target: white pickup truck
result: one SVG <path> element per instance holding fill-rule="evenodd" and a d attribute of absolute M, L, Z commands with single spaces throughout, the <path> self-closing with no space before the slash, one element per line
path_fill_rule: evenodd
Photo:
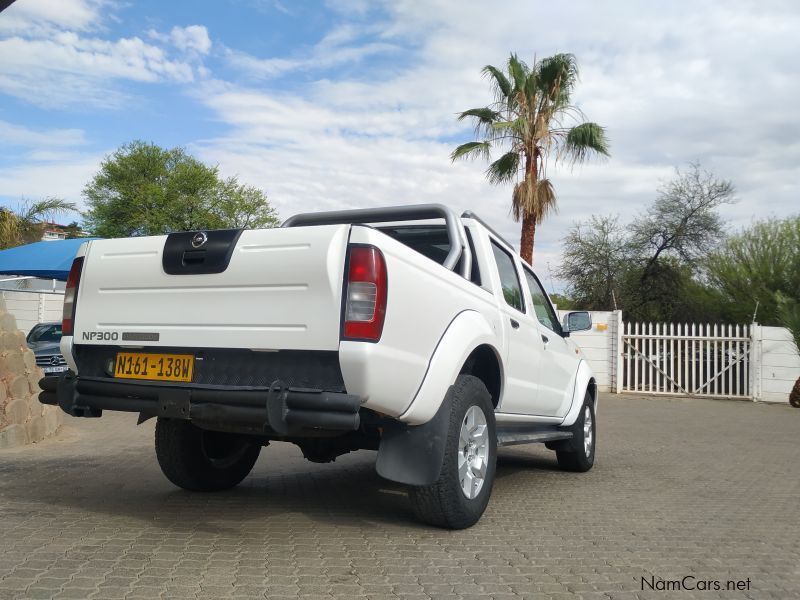
<path fill-rule="evenodd" d="M 41 403 L 56 404 L 72 416 L 99 417 L 104 409 L 139 413 L 139 422 L 157 416 L 155 443 L 158 462 L 169 481 L 187 490 L 210 491 L 233 488 L 248 475 L 262 448 L 274 440 L 295 443 L 310 461 L 327 462 L 356 449 L 378 450 L 376 469 L 385 478 L 408 485 L 413 509 L 425 523 L 462 529 L 476 523 L 487 506 L 494 480 L 497 446 L 544 441 L 566 471 L 588 471 L 595 458 L 597 392 L 592 373 L 569 332 L 591 328 L 588 312 L 569 312 L 562 324 L 533 270 L 516 255 L 510 244 L 470 211 L 459 216 L 443 205 L 419 205 L 296 215 L 276 229 L 203 231 L 85 242 L 74 261 L 66 287 L 61 350 L 71 369 L 66 374 L 42 379 Z"/>

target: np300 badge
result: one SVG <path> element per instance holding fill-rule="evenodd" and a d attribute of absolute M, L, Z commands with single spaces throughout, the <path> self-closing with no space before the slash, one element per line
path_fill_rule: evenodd
<path fill-rule="evenodd" d="M 82 339 L 85 341 L 113 341 L 117 340 L 119 336 L 118 332 L 106 332 L 91 331 L 87 332 L 82 332 Z"/>

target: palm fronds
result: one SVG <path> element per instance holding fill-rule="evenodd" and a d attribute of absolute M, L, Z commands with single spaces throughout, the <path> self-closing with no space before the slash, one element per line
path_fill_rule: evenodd
<path fill-rule="evenodd" d="M 571 104 L 571 97 L 578 80 L 578 68 L 575 56 L 566 52 L 534 61 L 531 67 L 512 52 L 504 70 L 488 64 L 481 72 L 491 83 L 494 100 L 488 107 L 470 109 L 458 114 L 458 120 L 474 119 L 476 141 L 460 145 L 451 153 L 451 160 L 482 157 L 491 163 L 485 173 L 492 184 L 511 183 L 520 173 L 523 179 L 516 183 L 512 196 L 512 213 L 517 220 L 533 216 L 534 226 L 556 207 L 556 196 L 551 183 L 546 177 L 547 157 L 552 156 L 554 162 L 566 161 L 571 164 L 583 162 L 593 155 L 609 156 L 609 144 L 604 128 L 594 122 L 582 122 L 583 116 L 579 108 Z M 503 152 L 500 157 L 492 161 L 492 150 Z"/>
<path fill-rule="evenodd" d="M 56 215 L 77 210 L 75 204 L 58 198 L 48 198 L 34 202 L 25 202 L 16 212 L 6 208 L 0 208 L 0 248 L 7 248 L 35 241 L 41 238 L 43 228 L 45 223 L 53 219 Z"/>
<path fill-rule="evenodd" d="M 483 157 L 489 159 L 491 146 L 489 142 L 469 142 L 460 145 L 454 149 L 450 157 L 452 161 L 464 158 L 472 158 Z"/>
<path fill-rule="evenodd" d="M 605 156 L 609 156 L 608 142 L 604 128 L 597 124 L 592 122 L 585 122 L 571 128 L 567 133 L 563 146 L 564 153 L 572 163 L 580 162 L 584 162 L 593 154 Z"/>
<path fill-rule="evenodd" d="M 520 153 L 513 151 L 509 151 L 490 164 L 487 170 L 487 177 L 492 184 L 499 184 L 509 182 L 515 179 L 519 171 L 520 159 Z"/>
<path fill-rule="evenodd" d="M 502 99 L 508 97 L 511 92 L 511 84 L 501 70 L 491 65 L 486 65 L 482 71 L 483 75 L 488 78 L 491 79 L 495 88 L 495 94 L 498 99 Z"/>

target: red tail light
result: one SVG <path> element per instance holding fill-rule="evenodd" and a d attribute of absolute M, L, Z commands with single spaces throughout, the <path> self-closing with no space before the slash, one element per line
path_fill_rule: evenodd
<path fill-rule="evenodd" d="M 345 292 L 345 311 L 343 331 L 343 339 L 377 342 L 381 337 L 385 316 L 387 296 L 387 276 L 385 260 L 379 249 L 371 246 L 354 246 L 349 249 L 347 284 Z"/>
<path fill-rule="evenodd" d="M 62 323 L 62 335 L 69 336 L 73 335 L 75 312 L 78 288 L 84 259 L 82 256 L 74 259 L 67 279 L 64 297 Z"/>

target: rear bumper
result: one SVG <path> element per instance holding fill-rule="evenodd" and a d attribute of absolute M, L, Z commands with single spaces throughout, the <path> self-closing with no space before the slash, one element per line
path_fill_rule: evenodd
<path fill-rule="evenodd" d="M 275 435 L 293 435 L 308 429 L 336 432 L 354 431 L 360 427 L 361 397 L 350 394 L 290 387 L 277 380 L 270 387 L 241 389 L 219 386 L 166 385 L 149 382 L 124 383 L 101 378 L 79 377 L 69 372 L 60 376 L 44 377 L 40 382 L 39 400 L 44 404 L 57 405 L 72 416 L 99 417 L 104 409 L 139 413 L 144 418 L 155 416 L 196 421 L 216 427 L 241 427 Z"/>

